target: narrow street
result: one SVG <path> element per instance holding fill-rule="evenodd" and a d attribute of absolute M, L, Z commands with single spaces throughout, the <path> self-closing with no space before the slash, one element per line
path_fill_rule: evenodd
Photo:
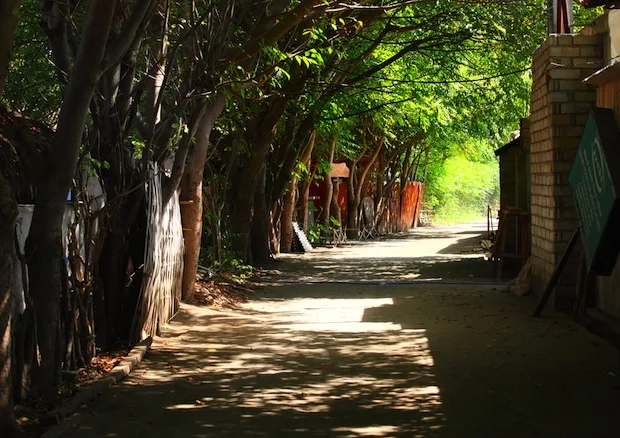
<path fill-rule="evenodd" d="M 529 317 L 536 299 L 506 294 L 501 285 L 491 284 L 491 266 L 475 251 L 481 229 L 470 225 L 447 229 L 423 229 L 387 240 L 355 243 L 343 248 L 320 249 L 308 255 L 288 255 L 274 267 L 281 272 L 269 278 L 273 283 L 256 291 L 253 299 L 239 310 L 218 311 L 204 307 L 184 306 L 139 368 L 126 379 L 69 419 L 69 437 L 320 437 L 620 437 L 620 382 L 617 350 L 562 315 L 548 309 L 540 320 Z"/>

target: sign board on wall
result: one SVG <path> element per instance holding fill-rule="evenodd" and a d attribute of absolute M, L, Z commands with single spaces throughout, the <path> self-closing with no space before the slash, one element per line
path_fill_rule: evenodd
<path fill-rule="evenodd" d="M 601 275 L 610 275 L 614 267 L 620 248 L 620 227 L 618 223 L 620 216 L 620 204 L 618 196 L 620 192 L 620 134 L 613 110 L 600 108 L 593 108 L 586 123 L 573 165 L 569 175 L 569 184 L 572 190 L 579 221 L 580 229 L 585 252 L 588 271 Z"/>

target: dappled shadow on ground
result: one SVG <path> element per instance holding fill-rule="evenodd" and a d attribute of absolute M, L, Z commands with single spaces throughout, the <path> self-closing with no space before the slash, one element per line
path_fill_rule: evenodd
<path fill-rule="evenodd" d="M 486 287 L 462 286 L 458 289 L 429 289 L 411 286 L 364 286 L 354 289 L 344 285 L 331 286 L 331 299 L 309 294 L 313 285 L 290 286 L 267 289 L 241 312 L 220 312 L 187 306 L 155 346 L 145 365 L 75 418 L 69 437 L 214 437 L 262 436 L 267 437 L 314 436 L 335 437 L 615 437 L 620 423 L 614 414 L 620 406 L 617 377 L 610 375 L 618 360 L 605 345 L 562 318 L 527 320 L 525 315 L 530 303 Z"/>
<path fill-rule="evenodd" d="M 245 314 L 216 312 L 193 308 L 192 314 L 181 314 L 147 361 L 145 368 L 91 407 L 91 413 L 82 413 L 70 436 L 144 436 L 147 429 L 149 436 L 216 436 L 220 437 L 257 436 L 425 437 L 436 436 L 444 423 L 440 395 L 432 370 L 433 361 L 424 329 L 400 330 L 400 326 L 389 323 L 361 322 L 365 308 L 393 303 L 391 299 L 304 299 L 275 303 L 268 308 L 250 306 Z M 197 321 L 196 312 L 203 314 Z"/>
<path fill-rule="evenodd" d="M 347 259 L 345 263 L 340 264 L 333 260 L 315 260 L 310 270 L 305 263 L 295 260 L 291 260 L 286 272 L 297 272 L 294 277 L 285 275 L 275 280 L 283 280 L 294 278 L 296 282 L 347 281 L 351 282 L 362 281 L 404 282 L 418 280 L 482 280 L 489 281 L 491 277 L 492 266 L 482 258 L 474 258 L 436 257 L 389 258 L 355 259 Z"/>
<path fill-rule="evenodd" d="M 328 249 L 319 248 L 312 252 L 304 255 L 282 255 L 283 262 L 273 265 L 279 274 L 265 278 L 265 282 L 273 281 L 318 282 L 341 281 L 353 282 L 358 281 L 404 282 L 424 280 L 440 280 L 487 281 L 494 280 L 492 264 L 484 259 L 480 244 L 485 233 L 477 230 L 437 230 L 431 229 L 392 236 L 387 240 L 358 242 L 349 246 Z"/>

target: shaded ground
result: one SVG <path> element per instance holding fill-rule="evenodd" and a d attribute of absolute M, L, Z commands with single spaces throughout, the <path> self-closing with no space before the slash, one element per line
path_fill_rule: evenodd
<path fill-rule="evenodd" d="M 534 301 L 502 293 L 497 286 L 437 283 L 433 284 L 284 284 L 263 288 L 240 311 L 219 311 L 186 305 L 139 369 L 126 380 L 71 418 L 71 437 L 123 437 L 130 436 L 229 437 L 250 436 L 275 437 L 620 437 L 620 392 L 617 351 L 562 316 L 548 312 L 543 319 L 529 318 Z M 307 280 L 342 280 L 342 271 L 353 281 L 437 278 L 456 280 L 482 279 L 489 266 L 472 257 L 465 257 L 457 251 L 472 234 L 461 231 L 425 230 L 412 236 L 305 256 L 292 256 L 277 267 L 283 271 L 281 278 L 294 279 L 293 267 Z M 425 265 L 448 256 L 456 252 L 461 262 L 440 262 L 444 269 Z M 446 241 L 440 243 L 423 238 L 434 233 Z"/>

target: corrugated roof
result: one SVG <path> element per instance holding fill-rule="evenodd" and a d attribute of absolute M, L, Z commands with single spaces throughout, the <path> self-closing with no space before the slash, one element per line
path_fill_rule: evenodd
<path fill-rule="evenodd" d="M 495 155 L 498 156 L 510 149 L 514 148 L 515 147 L 521 147 L 522 141 L 521 142 L 521 137 L 517 137 L 517 138 L 508 143 L 495 151 Z"/>

